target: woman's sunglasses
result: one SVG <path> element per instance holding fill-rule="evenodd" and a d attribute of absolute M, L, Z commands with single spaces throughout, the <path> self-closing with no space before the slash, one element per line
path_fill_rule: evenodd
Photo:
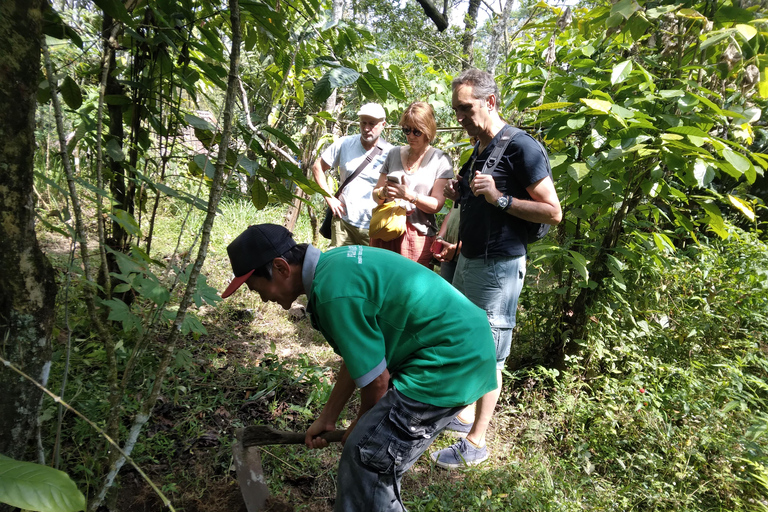
<path fill-rule="evenodd" d="M 417 137 L 421 136 L 423 132 L 419 130 L 405 127 L 403 127 L 402 129 L 403 135 L 407 136 L 411 135 L 412 132 L 415 137 Z"/>

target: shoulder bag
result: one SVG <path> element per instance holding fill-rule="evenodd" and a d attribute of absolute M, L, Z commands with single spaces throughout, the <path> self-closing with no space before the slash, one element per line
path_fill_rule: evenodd
<path fill-rule="evenodd" d="M 372 160 L 382 152 L 382 148 L 380 144 L 376 144 L 378 145 L 370 152 L 366 158 L 358 167 L 342 184 L 334 195 L 338 199 L 346 186 L 364 170 L 369 165 Z M 330 207 L 327 206 L 324 219 L 319 231 L 319 232 L 325 239 L 330 239 L 332 234 L 331 225 L 333 217 L 333 213 Z"/>

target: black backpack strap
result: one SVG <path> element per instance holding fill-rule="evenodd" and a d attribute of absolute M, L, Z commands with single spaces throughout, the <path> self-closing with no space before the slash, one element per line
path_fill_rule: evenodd
<path fill-rule="evenodd" d="M 496 144 L 491 154 L 485 163 L 482 172 L 484 174 L 491 174 L 499 164 L 502 156 L 510 142 L 519 134 L 524 131 L 509 125 L 505 125 L 500 136 L 499 140 Z"/>

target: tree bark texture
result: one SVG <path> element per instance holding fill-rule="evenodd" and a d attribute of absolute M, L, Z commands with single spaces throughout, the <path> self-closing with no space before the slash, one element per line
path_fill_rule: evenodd
<path fill-rule="evenodd" d="M 0 45 L 4 50 L 0 56 L 0 239 L 2 246 L 0 253 L 0 354 L 27 373 L 45 385 L 50 367 L 51 347 L 50 337 L 53 325 L 56 288 L 53 268 L 39 246 L 36 236 L 33 185 L 33 160 L 35 145 L 35 130 L 36 94 L 39 80 L 42 30 L 41 16 L 42 0 L 13 0 L 0 2 Z M 30 435 L 34 432 L 42 393 L 39 389 L 8 368 L 0 368 L 0 453 L 16 459 L 24 459 Z"/>
<path fill-rule="evenodd" d="M 462 53 L 464 57 L 463 69 L 467 69 L 472 67 L 474 62 L 474 57 L 473 53 L 475 34 L 477 25 L 477 21 L 481 0 L 469 0 L 469 4 L 467 13 L 465 17 L 465 27 L 462 39 Z"/>
<path fill-rule="evenodd" d="M 515 2 L 514 0 L 505 0 L 503 9 L 499 17 L 495 22 L 493 27 L 491 44 L 488 49 L 487 66 L 486 71 L 492 75 L 496 75 L 495 71 L 497 66 L 506 55 L 505 35 L 507 30 L 508 24 L 511 14 L 512 8 Z"/>

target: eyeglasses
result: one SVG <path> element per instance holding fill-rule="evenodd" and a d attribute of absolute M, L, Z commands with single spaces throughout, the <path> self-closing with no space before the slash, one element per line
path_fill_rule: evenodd
<path fill-rule="evenodd" d="M 407 136 L 411 135 L 411 133 L 416 137 L 420 137 L 423 133 L 422 131 L 405 127 L 404 128 L 403 126 L 402 131 L 405 136 Z"/>

